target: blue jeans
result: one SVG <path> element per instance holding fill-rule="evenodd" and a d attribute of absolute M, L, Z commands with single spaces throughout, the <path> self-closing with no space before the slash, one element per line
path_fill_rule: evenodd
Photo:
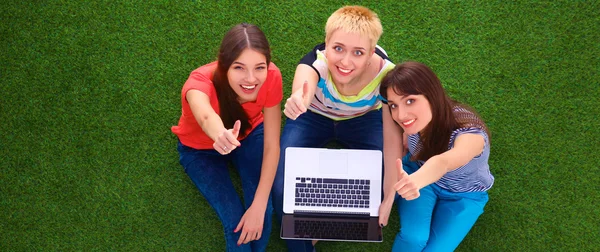
<path fill-rule="evenodd" d="M 281 223 L 283 212 L 283 193 L 285 154 L 286 147 L 323 147 L 331 141 L 336 141 L 346 148 L 355 149 L 362 149 L 383 150 L 383 142 L 382 115 L 381 109 L 369 112 L 359 117 L 347 120 L 337 121 L 331 119 L 309 111 L 301 115 L 295 120 L 287 119 L 281 137 L 281 153 L 277 171 L 273 186 L 272 192 L 273 204 L 277 220 Z M 289 251 L 313 251 L 313 247 L 311 241 L 295 240 L 286 240 L 287 246 Z"/>
<path fill-rule="evenodd" d="M 421 189 L 419 198 L 409 201 L 397 197 L 399 203 L 398 208 L 401 226 L 400 231 L 396 236 L 392 249 L 393 252 L 406 251 L 454 251 L 470 230 L 482 212 L 488 200 L 488 192 L 469 192 L 459 193 L 447 191 L 434 183 Z M 409 160 L 409 154 L 403 158 L 403 168 L 409 175 L 420 168 L 416 163 Z"/>
<path fill-rule="evenodd" d="M 261 239 L 237 246 L 241 231 L 233 232 L 237 226 L 242 216 L 252 203 L 260 178 L 262 164 L 264 140 L 263 135 L 264 131 L 262 123 L 241 142 L 241 147 L 237 148 L 228 155 L 222 155 L 213 149 L 207 150 L 199 150 L 188 147 L 179 142 L 178 149 L 180 156 L 180 164 L 184 167 L 185 171 L 201 193 L 216 212 L 223 225 L 227 251 L 265 251 L 268 243 L 272 225 L 272 207 L 270 198 L 267 205 Z M 227 164 L 230 160 L 239 173 L 241 180 L 245 205 L 242 202 L 232 183 Z"/>

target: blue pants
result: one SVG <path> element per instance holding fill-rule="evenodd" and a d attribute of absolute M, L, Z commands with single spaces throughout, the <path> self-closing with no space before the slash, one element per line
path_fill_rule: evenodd
<path fill-rule="evenodd" d="M 242 231 L 233 232 L 246 210 L 252 203 L 259 182 L 262 164 L 264 139 L 263 135 L 264 131 L 262 123 L 241 142 L 241 147 L 237 148 L 228 155 L 222 155 L 214 150 L 197 150 L 178 143 L 178 151 L 180 155 L 180 162 L 185 171 L 201 193 L 216 212 L 223 225 L 227 251 L 265 251 L 268 243 L 272 225 L 272 209 L 270 198 L 266 210 L 261 239 L 239 246 L 236 245 Z M 227 164 L 230 160 L 239 173 L 241 180 L 244 199 L 244 205 L 242 202 L 232 183 Z"/>
<path fill-rule="evenodd" d="M 300 116 L 295 120 L 287 119 L 281 137 L 281 154 L 275 179 L 272 191 L 273 204 L 277 219 L 281 222 L 283 211 L 283 192 L 285 156 L 285 149 L 288 147 L 323 147 L 331 141 L 336 141 L 347 148 L 354 149 L 363 149 L 382 150 L 383 144 L 382 114 L 381 110 L 375 110 L 367 113 L 359 117 L 347 120 L 340 121 L 336 121 L 312 112 L 308 111 Z M 286 240 L 287 246 L 289 251 L 313 251 L 313 247 L 311 241 L 295 240 Z"/>
<path fill-rule="evenodd" d="M 488 196 L 487 192 L 475 192 L 457 193 L 446 190 L 435 184 L 432 184 L 421 189 L 419 198 L 409 201 L 397 197 L 399 203 L 398 208 L 401 226 L 400 231 L 396 236 L 393 246 L 392 251 L 396 252 L 401 251 L 454 251 L 467 234 L 483 211 L 484 207 L 488 200 Z M 409 154 L 403 158 L 403 168 L 409 175 L 419 168 L 416 163 L 409 160 Z"/>

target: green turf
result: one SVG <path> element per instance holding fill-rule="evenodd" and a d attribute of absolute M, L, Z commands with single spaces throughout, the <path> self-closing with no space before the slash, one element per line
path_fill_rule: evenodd
<path fill-rule="evenodd" d="M 249 22 L 260 26 L 270 40 L 274 61 L 282 71 L 286 96 L 289 92 L 295 66 L 301 57 L 324 38 L 323 28 L 328 16 L 344 4 L 332 1 L 221 1 L 217 4 L 210 1 L 9 1 L 0 6 L 0 128 L 0 250 L 5 251 L 114 251 L 219 251 L 225 248 L 221 225 L 210 207 L 197 191 L 179 165 L 175 136 L 169 131 L 180 115 L 180 88 L 192 70 L 215 59 L 218 46 L 224 32 L 236 23 Z M 597 251 L 600 245 L 599 151 L 600 41 L 600 4 L 596 1 L 389 1 L 379 3 L 351 2 L 367 5 L 380 15 L 385 30 L 380 42 L 394 61 L 417 60 L 430 65 L 438 74 L 451 96 L 476 108 L 488 123 L 492 133 L 491 169 L 496 179 L 486 211 L 460 246 L 458 251 Z M 398 228 L 398 215 L 392 214 L 389 227 L 384 228 L 384 243 L 320 242 L 316 248 L 323 251 L 389 251 Z M 283 251 L 286 245 L 278 237 L 279 228 L 274 226 L 269 251 Z"/>

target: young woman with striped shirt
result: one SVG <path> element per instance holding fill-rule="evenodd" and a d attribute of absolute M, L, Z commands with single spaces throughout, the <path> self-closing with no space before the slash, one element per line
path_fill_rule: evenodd
<path fill-rule="evenodd" d="M 397 181 L 383 190 L 396 191 L 400 197 L 398 206 L 401 228 L 395 239 L 392 251 L 453 251 L 459 245 L 481 214 L 488 200 L 487 190 L 493 185 L 494 179 L 488 165 L 490 150 L 490 134 L 485 124 L 474 110 L 465 105 L 452 100 L 445 92 L 440 81 L 433 71 L 425 65 L 417 62 L 407 62 L 397 66 L 386 75 L 381 83 L 380 92 L 387 101 L 393 119 L 399 128 L 407 137 L 409 153 L 401 160 L 396 160 L 396 167 L 386 167 L 384 180 Z M 385 199 L 381 206 L 388 210 L 380 212 L 380 220 L 385 226 L 394 201 Z M 401 144 L 393 147 L 392 152 L 404 152 Z"/>

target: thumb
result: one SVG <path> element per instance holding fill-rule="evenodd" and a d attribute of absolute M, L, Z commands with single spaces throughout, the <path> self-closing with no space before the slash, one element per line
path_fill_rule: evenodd
<path fill-rule="evenodd" d="M 238 137 L 241 126 L 241 122 L 240 120 L 236 120 L 236 122 L 234 124 L 233 128 L 232 133 L 236 138 Z"/>
<path fill-rule="evenodd" d="M 396 161 L 396 167 L 397 171 L 398 179 L 399 180 L 405 176 L 407 176 L 407 174 L 403 169 L 402 161 L 399 157 Z"/>
<path fill-rule="evenodd" d="M 303 90 L 302 97 L 305 98 L 308 92 L 308 84 L 306 80 L 303 85 Z"/>

